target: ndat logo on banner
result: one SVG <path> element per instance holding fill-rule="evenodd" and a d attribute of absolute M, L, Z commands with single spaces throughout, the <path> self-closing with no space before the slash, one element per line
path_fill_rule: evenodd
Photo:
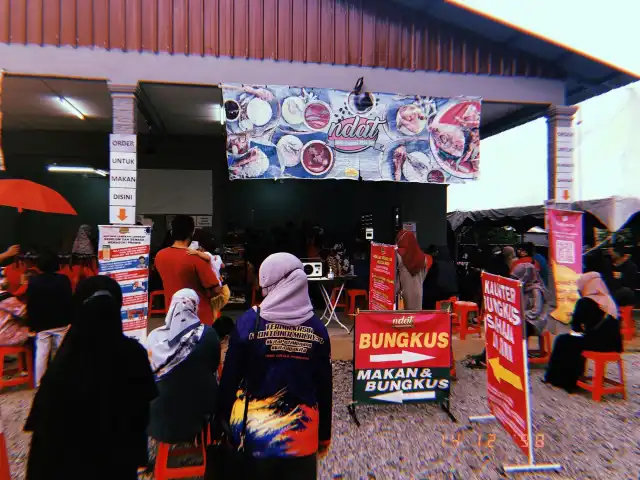
<path fill-rule="evenodd" d="M 449 394 L 451 357 L 451 337 L 449 315 L 445 312 L 430 312 L 371 311 L 359 313 L 356 319 L 355 335 L 354 378 L 353 401 L 370 403 L 398 403 L 440 401 Z"/>
<path fill-rule="evenodd" d="M 531 417 L 529 399 L 528 359 L 524 323 L 521 283 L 515 280 L 482 272 L 482 281 L 485 321 L 487 367 L 488 401 L 491 412 L 511 436 L 524 453 L 529 455 L 531 436 Z"/>

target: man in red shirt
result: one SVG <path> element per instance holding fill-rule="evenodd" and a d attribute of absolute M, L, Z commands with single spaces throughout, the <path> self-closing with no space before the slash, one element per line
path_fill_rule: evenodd
<path fill-rule="evenodd" d="M 191 243 L 195 228 L 193 218 L 185 215 L 177 215 L 172 222 L 172 235 L 173 243 L 170 247 L 160 250 L 155 258 L 155 265 L 162 279 L 165 296 L 165 305 L 169 305 L 173 296 L 178 290 L 186 288 L 195 290 L 200 299 L 198 313 L 201 323 L 208 325 L 213 325 L 213 313 L 210 302 L 211 298 L 219 294 L 221 290 L 218 280 L 209 263 L 203 261 L 197 256 L 188 255 L 188 248 Z"/>

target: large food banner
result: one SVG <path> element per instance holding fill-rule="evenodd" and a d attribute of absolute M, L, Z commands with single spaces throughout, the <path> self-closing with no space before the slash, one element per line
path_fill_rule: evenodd
<path fill-rule="evenodd" d="M 450 393 L 451 345 L 451 323 L 447 312 L 402 312 L 398 311 L 380 312 L 369 312 L 357 313 L 355 325 L 354 383 L 352 400 L 364 403 L 395 403 L 442 402 Z"/>
<path fill-rule="evenodd" d="M 395 310 L 396 306 L 396 289 L 395 285 L 396 273 L 396 246 L 371 242 L 370 265 L 369 310 Z"/>
<path fill-rule="evenodd" d="M 287 178 L 310 179 L 342 179 L 428 183 L 463 183 L 477 178 L 479 171 L 480 122 L 481 98 L 474 97 L 441 98 L 380 93 L 359 93 L 327 89 L 284 86 L 256 86 L 230 84 L 222 86 L 224 107 L 226 117 L 228 166 L 231 179 L 266 179 Z"/>
<path fill-rule="evenodd" d="M 556 307 L 550 316 L 567 325 L 571 322 L 573 310 L 578 299 L 577 280 L 582 273 L 582 253 L 583 241 L 582 222 L 583 212 L 551 209 L 546 209 L 549 231 L 550 265 L 555 283 L 556 299 Z"/>
<path fill-rule="evenodd" d="M 531 435 L 531 416 L 529 398 L 528 360 L 523 310 L 521 285 L 519 281 L 490 274 L 483 272 L 481 276 L 483 295 L 487 366 L 488 403 L 492 413 L 526 455 L 530 455 Z"/>
<path fill-rule="evenodd" d="M 135 338 L 142 342 L 146 340 L 147 328 L 148 300 L 149 258 L 151 233 L 151 228 L 143 226 L 99 226 L 99 273 L 113 278 L 120 284 L 123 295 L 123 305 L 121 313 L 125 335 Z"/>

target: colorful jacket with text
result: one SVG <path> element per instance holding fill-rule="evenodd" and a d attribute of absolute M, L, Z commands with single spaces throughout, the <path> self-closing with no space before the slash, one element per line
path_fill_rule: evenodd
<path fill-rule="evenodd" d="M 219 393 L 219 413 L 222 419 L 228 419 L 234 436 L 237 443 L 241 432 L 246 394 L 249 399 L 249 406 L 245 447 L 256 458 L 309 456 L 317 452 L 320 445 L 329 445 L 331 436 L 332 394 L 332 371 L 330 355 L 330 342 L 326 326 L 315 316 L 300 326 L 284 325 L 266 321 L 260 317 L 256 339 L 254 335 L 256 313 L 252 308 L 240 317 L 232 334 L 225 360 Z"/>

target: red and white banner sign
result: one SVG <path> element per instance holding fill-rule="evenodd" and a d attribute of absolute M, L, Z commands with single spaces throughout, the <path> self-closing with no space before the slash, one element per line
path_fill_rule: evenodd
<path fill-rule="evenodd" d="M 583 223 L 583 211 L 574 211 L 547 209 L 546 213 L 548 222 L 550 265 L 552 270 L 556 293 L 556 309 L 550 314 L 553 318 L 565 324 L 570 324 L 575 305 L 579 297 L 577 286 L 577 281 L 582 273 Z"/>
<path fill-rule="evenodd" d="M 355 401 L 371 403 L 400 403 L 434 401 L 441 401 L 443 397 L 449 395 L 451 357 L 451 324 L 449 314 L 444 312 L 368 311 L 357 313 L 355 327 L 354 386 L 353 397 Z"/>
<path fill-rule="evenodd" d="M 521 285 L 519 281 L 482 272 L 482 278 L 487 364 L 488 403 L 492 413 L 528 457 L 533 459 L 531 442 L 532 430 L 529 391 L 529 384 L 526 339 L 524 325 L 524 317 Z"/>
<path fill-rule="evenodd" d="M 396 290 L 395 286 L 396 268 L 396 247 L 393 245 L 388 245 L 371 242 L 370 273 L 369 310 L 395 310 L 395 306 Z"/>

